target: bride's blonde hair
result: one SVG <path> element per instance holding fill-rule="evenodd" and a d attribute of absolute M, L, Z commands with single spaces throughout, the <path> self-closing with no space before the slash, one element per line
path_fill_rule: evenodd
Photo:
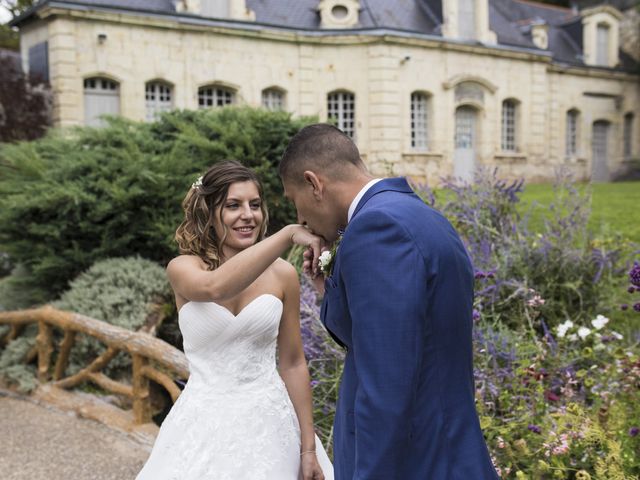
<path fill-rule="evenodd" d="M 261 208 L 263 219 L 258 237 L 258 241 L 262 240 L 266 234 L 268 222 L 268 213 L 266 203 L 263 197 L 263 188 L 256 174 L 250 169 L 235 161 L 224 161 L 215 164 L 199 179 L 194 183 L 182 202 L 185 218 L 176 231 L 175 238 L 181 254 L 197 255 L 208 265 L 209 271 L 217 268 L 221 262 L 221 249 L 227 235 L 227 229 L 222 220 L 222 208 L 217 219 L 214 212 L 227 200 L 229 188 L 233 183 L 251 181 L 256 185 L 261 199 Z M 222 238 L 218 238 L 215 229 L 215 221 L 220 222 L 224 232 Z"/>

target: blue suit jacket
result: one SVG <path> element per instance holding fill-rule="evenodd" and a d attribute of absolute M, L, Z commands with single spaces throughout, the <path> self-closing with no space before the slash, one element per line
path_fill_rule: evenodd
<path fill-rule="evenodd" d="M 441 214 L 426 205 L 401 177 L 380 181 L 370 188 L 358 204 L 337 251 L 332 274 L 326 281 L 321 317 L 333 337 L 347 349 L 334 426 L 334 467 L 336 480 L 497 480 L 480 427 L 474 403 L 472 334 L 473 270 L 464 246 L 453 227 Z"/>

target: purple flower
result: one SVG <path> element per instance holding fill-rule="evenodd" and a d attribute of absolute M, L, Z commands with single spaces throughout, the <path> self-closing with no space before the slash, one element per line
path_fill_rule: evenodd
<path fill-rule="evenodd" d="M 529 424 L 527 429 L 537 434 L 541 434 L 542 430 L 541 427 L 538 426 L 533 424 Z"/>
<path fill-rule="evenodd" d="M 312 388 L 318 385 L 319 383 L 320 382 L 316 380 L 312 380 L 310 383 L 310 385 Z"/>
<path fill-rule="evenodd" d="M 630 293 L 634 293 L 636 289 L 635 288 L 634 286 L 629 286 L 627 290 L 629 294 Z"/>
<path fill-rule="evenodd" d="M 621 310 L 625 311 L 628 310 L 629 306 L 628 304 L 623 304 L 620 306 Z"/>
<path fill-rule="evenodd" d="M 481 316 L 478 310 L 474 309 L 472 315 L 473 321 L 476 322 L 480 320 Z"/>
<path fill-rule="evenodd" d="M 637 436 L 640 432 L 640 428 L 636 427 L 632 427 L 631 429 L 630 427 L 629 434 L 632 438 L 633 437 Z"/>
<path fill-rule="evenodd" d="M 485 277 L 485 273 L 481 271 L 479 271 L 474 274 L 475 279 L 484 279 Z"/>
<path fill-rule="evenodd" d="M 640 302 L 633 304 L 633 308 L 636 312 L 640 312 Z"/>
<path fill-rule="evenodd" d="M 632 284 L 636 286 L 640 286 L 640 265 L 638 262 L 634 262 L 634 266 L 633 267 L 629 272 L 629 277 Z"/>

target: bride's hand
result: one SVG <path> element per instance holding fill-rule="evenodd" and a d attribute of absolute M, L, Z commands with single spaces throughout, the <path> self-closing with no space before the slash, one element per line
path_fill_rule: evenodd
<path fill-rule="evenodd" d="M 301 466 L 302 480 L 324 480 L 325 477 L 319 464 L 315 454 L 306 454 L 301 457 Z"/>
<path fill-rule="evenodd" d="M 314 234 L 307 228 L 301 225 L 297 225 L 288 225 L 289 233 L 291 241 L 294 244 L 306 247 L 312 254 L 305 256 L 305 260 L 310 260 L 310 264 L 306 262 L 306 271 L 313 276 L 320 274 L 319 265 L 319 258 L 323 249 L 326 249 L 327 245 L 325 240 L 321 237 Z M 312 258 L 307 258 L 309 256 Z"/>

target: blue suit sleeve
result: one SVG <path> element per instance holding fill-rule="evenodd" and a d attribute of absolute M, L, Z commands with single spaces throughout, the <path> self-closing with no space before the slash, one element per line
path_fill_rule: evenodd
<path fill-rule="evenodd" d="M 427 270 L 424 258 L 408 231 L 387 213 L 375 211 L 362 212 L 349 227 L 348 235 L 352 236 L 351 241 L 345 241 L 341 257 L 342 265 L 341 272 L 345 287 L 349 312 L 352 320 L 352 351 L 359 383 L 355 398 L 354 415 L 356 435 L 356 462 L 354 480 L 399 478 L 403 455 L 408 447 L 411 427 L 411 416 L 426 332 L 426 308 Z"/>

